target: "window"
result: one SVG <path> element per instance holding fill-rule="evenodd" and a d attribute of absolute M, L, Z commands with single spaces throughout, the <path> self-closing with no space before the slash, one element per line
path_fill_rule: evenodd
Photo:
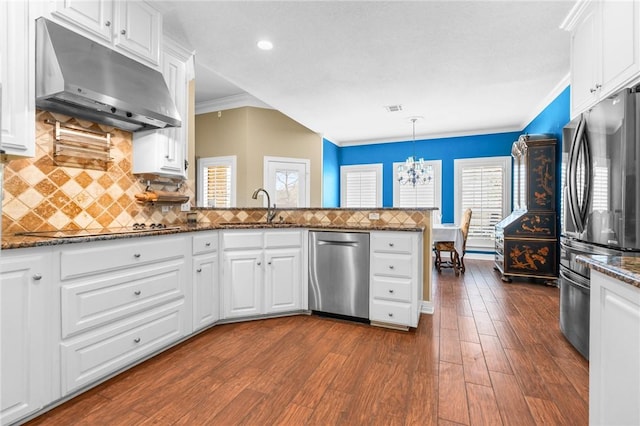
<path fill-rule="evenodd" d="M 281 208 L 293 208 L 308 207 L 310 204 L 310 183 L 308 178 L 310 167 L 310 160 L 306 159 L 279 157 L 264 157 L 264 187 L 271 195 L 272 199 L 271 201 Z"/>
<path fill-rule="evenodd" d="M 236 206 L 236 156 L 228 156 L 224 157 L 210 157 L 198 159 L 198 180 L 199 184 L 197 201 L 197 205 L 201 207 L 210 207 L 227 208 Z"/>
<path fill-rule="evenodd" d="M 433 180 L 427 184 L 417 184 L 415 187 L 410 184 L 400 184 L 395 176 L 393 182 L 393 207 L 406 208 L 435 207 L 441 210 L 441 191 L 442 185 L 441 168 L 441 160 L 433 160 L 431 161 L 425 161 L 426 165 L 432 167 L 433 171 Z M 393 163 L 394 174 L 400 165 L 405 163 Z M 436 218 L 441 215 L 434 215 L 434 221 L 439 222 Z"/>
<path fill-rule="evenodd" d="M 341 166 L 341 207 L 346 208 L 357 208 L 382 207 L 382 164 L 370 164 L 367 165 Z"/>
<path fill-rule="evenodd" d="M 455 222 L 459 223 L 463 211 L 470 207 L 472 211 L 472 216 L 467 243 L 467 247 L 482 248 L 494 248 L 495 225 L 504 217 L 510 213 L 511 177 L 511 157 L 490 157 L 488 158 L 462 159 L 454 161 L 455 185 Z"/>

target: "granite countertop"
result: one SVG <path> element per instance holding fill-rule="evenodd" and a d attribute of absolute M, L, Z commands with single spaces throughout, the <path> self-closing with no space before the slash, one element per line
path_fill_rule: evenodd
<path fill-rule="evenodd" d="M 588 265 L 591 269 L 596 270 L 606 275 L 638 288 L 640 288 L 640 256 L 626 256 L 584 255 L 579 255 L 576 259 L 580 262 Z"/>
<path fill-rule="evenodd" d="M 268 224 L 264 223 L 202 224 L 187 224 L 173 225 L 172 229 L 158 230 L 147 230 L 140 232 L 121 233 L 121 231 L 110 233 L 109 229 L 95 230 L 98 235 L 84 236 L 77 236 L 65 238 L 55 238 L 39 236 L 15 235 L 2 235 L 1 250 L 21 248 L 49 246 L 66 244 L 132 238 L 137 238 L 158 235 L 165 235 L 188 232 L 194 232 L 212 230 L 245 229 L 265 229 L 298 228 L 325 230 L 368 231 L 402 231 L 423 232 L 425 227 L 415 225 L 411 226 L 395 225 L 349 225 L 311 224 L 277 223 Z"/>

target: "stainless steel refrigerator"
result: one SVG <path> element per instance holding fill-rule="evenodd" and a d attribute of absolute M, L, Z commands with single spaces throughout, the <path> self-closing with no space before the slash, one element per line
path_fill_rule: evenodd
<path fill-rule="evenodd" d="M 625 89 L 601 102 L 569 123 L 563 130 L 562 182 L 560 257 L 559 283 L 560 289 L 560 327 L 564 335 L 583 356 L 588 359 L 589 343 L 589 311 L 590 269 L 575 261 L 578 254 L 620 255 L 625 252 L 640 253 L 640 160 L 639 126 L 640 94 L 634 89 Z"/>

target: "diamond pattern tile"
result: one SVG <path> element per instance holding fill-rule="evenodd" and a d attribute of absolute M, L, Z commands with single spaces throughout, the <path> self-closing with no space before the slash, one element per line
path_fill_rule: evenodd
<path fill-rule="evenodd" d="M 10 161 L 5 168 L 3 188 L 5 193 L 2 208 L 2 232 L 9 234 L 22 231 L 47 230 L 64 228 L 81 229 L 117 226 L 128 226 L 136 222 L 163 222 L 168 224 L 186 221 L 179 208 L 173 207 L 170 214 L 162 214 L 160 206 L 141 205 L 136 202 L 135 195 L 146 188 L 131 172 L 132 162 L 131 134 L 115 129 L 104 129 L 112 133 L 113 153 L 114 160 L 107 170 L 85 169 L 81 167 L 57 166 L 52 158 L 53 126 L 45 123 L 46 119 L 58 119 L 78 125 L 78 121 L 68 117 L 43 111 L 36 111 L 36 157 Z M 189 181 L 183 184 L 181 192 L 193 198 L 195 182 Z M 82 125 L 99 129 L 95 125 L 82 121 Z"/>

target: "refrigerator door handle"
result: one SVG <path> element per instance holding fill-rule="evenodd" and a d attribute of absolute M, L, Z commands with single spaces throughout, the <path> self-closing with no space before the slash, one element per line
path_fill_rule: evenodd
<path fill-rule="evenodd" d="M 586 131 L 583 131 L 582 137 L 579 142 L 580 146 L 579 153 L 582 153 L 582 157 L 584 161 L 585 181 L 582 189 L 583 191 L 582 202 L 580 206 L 579 214 L 581 221 L 583 231 L 586 224 L 589 204 L 590 202 L 590 196 L 592 189 L 592 160 L 589 145 L 588 136 Z"/>
<path fill-rule="evenodd" d="M 582 115 L 579 122 L 570 147 L 567 166 L 567 206 L 572 220 L 577 232 L 581 233 L 583 229 L 578 213 L 577 198 L 577 189 L 576 160 L 579 142 L 584 128 L 584 118 Z"/>

